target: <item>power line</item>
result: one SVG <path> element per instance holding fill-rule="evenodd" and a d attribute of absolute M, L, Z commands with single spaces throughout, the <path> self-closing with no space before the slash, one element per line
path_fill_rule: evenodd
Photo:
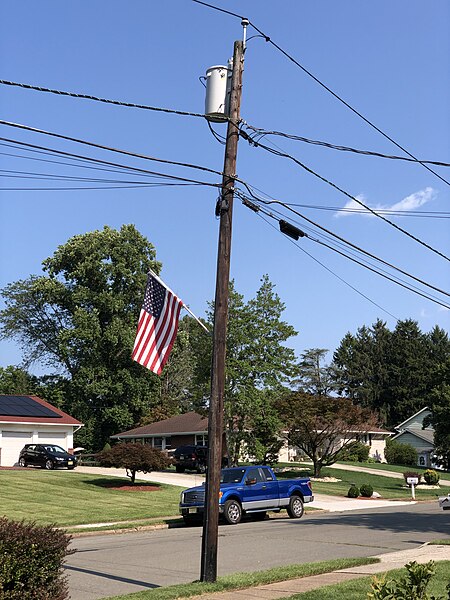
<path fill-rule="evenodd" d="M 435 171 L 424 162 L 420 160 L 416 157 L 404 147 L 397 142 L 351 105 L 322 81 L 290 54 L 275 42 L 265 33 L 255 25 L 252 21 L 247 18 L 249 25 L 263 37 L 267 43 L 269 43 L 294 64 L 324 89 L 371 127 L 401 150 L 416 162 L 420 164 L 426 169 L 445 183 L 450 186 L 450 182 Z M 194 2 L 220 12 L 225 13 L 242 20 L 242 16 L 230 11 L 227 11 L 214 5 L 198 0 L 191 0 Z"/>
<path fill-rule="evenodd" d="M 11 81 L 1 79 L 0 84 L 31 90 L 55 94 L 55 95 L 66 96 L 81 99 L 86 99 L 98 102 L 125 107 L 135 108 L 184 116 L 205 118 L 204 114 L 152 106 L 127 102 L 103 98 L 90 95 L 60 90 Z"/>
<path fill-rule="evenodd" d="M 252 198 L 263 205 L 276 204 L 282 206 L 292 212 L 323 232 L 336 239 L 340 242 L 362 254 L 408 277 L 421 284 L 442 294 L 450 297 L 450 293 L 435 286 L 421 279 L 385 260 L 365 250 L 342 237 L 305 216 L 299 212 L 293 209 L 288 205 L 280 201 L 275 200 L 269 201 L 258 198 L 253 195 Z M 244 194 L 240 194 L 241 199 Z"/>
<path fill-rule="evenodd" d="M 222 172 L 217 171 L 206 167 L 189 163 L 185 163 L 163 159 L 107 146 L 65 135 L 40 129 L 25 125 L 2 120 L 0 120 L 0 125 L 3 125 L 49 136 L 85 145 L 99 149 L 105 150 L 151 161 L 199 170 L 217 175 L 222 176 Z M 4 140 L 6 138 L 0 138 Z"/>
<path fill-rule="evenodd" d="M 249 129 L 255 132 L 251 137 L 254 141 L 257 137 L 257 141 L 263 137 L 272 135 L 286 138 L 291 140 L 298 141 L 331 149 L 369 156 L 387 159 L 404 161 L 413 163 L 418 162 L 414 159 L 403 156 L 385 154 L 378 152 L 359 149 L 353 147 L 338 145 L 323 141 L 312 139 L 297 135 L 271 130 L 266 130 L 259 128 L 257 128 L 245 122 L 244 125 Z M 437 166 L 450 167 L 450 163 L 439 161 L 421 160 L 421 164 L 431 164 Z"/>
<path fill-rule="evenodd" d="M 450 212 L 442 211 L 426 211 L 404 210 L 395 210 L 382 208 L 378 208 L 377 211 L 379 214 L 383 214 L 400 217 L 425 218 L 447 219 L 450 218 Z M 302 208 L 335 212 L 349 213 L 362 215 L 366 214 L 365 209 L 331 206 L 306 204 L 288 203 L 284 203 L 288 206 L 292 206 Z"/>
<path fill-rule="evenodd" d="M 336 253 L 380 276 L 405 289 L 439 305 L 450 310 L 450 305 L 444 303 L 438 299 L 422 292 L 416 288 L 409 285 L 396 278 L 390 276 L 368 265 L 323 241 L 314 238 L 302 231 L 303 236 L 312 241 L 326 247 Z M 280 221 L 277 217 L 269 212 L 264 212 L 267 216 L 277 221 Z"/>
<path fill-rule="evenodd" d="M 295 157 L 287 153 L 280 150 L 277 150 L 259 142 L 252 141 L 248 134 L 241 129 L 240 133 L 249 143 L 251 145 L 262 148 L 268 152 L 280 157 L 289 159 L 308 172 L 329 185 L 344 195 L 348 198 L 362 206 L 366 210 L 382 220 L 402 233 L 446 260 L 450 262 L 450 258 L 419 238 L 415 236 L 365 204 L 362 201 L 334 183 L 307 166 Z"/>
<path fill-rule="evenodd" d="M 398 318 L 359 290 L 332 270 L 306 250 L 299 245 L 296 241 L 291 238 L 287 238 L 290 242 L 294 244 L 297 248 L 313 260 L 339 280 L 358 294 L 384 312 L 393 318 L 397 321 L 399 320 Z M 276 231 L 280 231 L 263 216 L 258 213 L 258 216 L 265 222 Z"/>

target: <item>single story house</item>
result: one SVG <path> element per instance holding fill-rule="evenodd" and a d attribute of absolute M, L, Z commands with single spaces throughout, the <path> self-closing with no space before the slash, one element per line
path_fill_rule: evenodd
<path fill-rule="evenodd" d="M 73 448 L 73 433 L 82 427 L 82 423 L 42 399 L 32 395 L 0 395 L 0 466 L 13 466 L 17 464 L 20 452 L 25 444 L 40 443 L 56 444 L 70 452 Z"/>
<path fill-rule="evenodd" d="M 163 450 L 172 450 L 184 445 L 207 445 L 208 419 L 195 412 L 191 412 L 175 416 L 168 419 L 132 429 L 112 436 L 111 439 L 116 440 L 129 441 L 147 443 L 156 448 Z"/>
<path fill-rule="evenodd" d="M 427 407 L 425 407 L 406 420 L 395 427 L 398 433 L 392 438 L 401 443 L 406 443 L 412 446 L 416 449 L 418 456 L 418 466 L 430 468 L 434 466 L 433 457 L 435 452 L 434 439 L 434 430 L 431 425 L 423 429 L 423 422 L 426 416 L 430 416 L 431 412 Z"/>
<path fill-rule="evenodd" d="M 335 448 L 340 447 L 349 440 L 362 442 L 369 447 L 369 457 L 374 459 L 378 462 L 386 462 L 385 455 L 386 440 L 395 434 L 383 429 L 372 427 L 369 431 L 365 432 L 357 431 L 351 432 L 345 437 L 337 437 L 335 443 Z M 285 443 L 279 452 L 279 462 L 289 462 L 299 460 L 302 454 L 298 448 L 292 447 Z"/>
<path fill-rule="evenodd" d="M 130 441 L 148 443 L 161 450 L 172 450 L 183 445 L 207 445 L 208 419 L 195 412 L 189 412 L 168 419 L 143 426 L 111 436 L 112 440 Z M 394 434 L 384 430 L 375 428 L 366 433 L 356 432 L 353 438 L 369 445 L 370 449 L 369 455 L 377 460 L 385 463 L 384 451 L 387 438 Z M 298 450 L 285 444 L 280 450 L 279 457 L 279 462 L 291 462 L 297 460 Z M 342 445 L 342 440 L 337 440 L 338 445 Z"/>

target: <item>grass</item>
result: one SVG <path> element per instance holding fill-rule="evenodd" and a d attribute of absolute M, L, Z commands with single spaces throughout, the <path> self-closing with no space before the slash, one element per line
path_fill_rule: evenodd
<path fill-rule="evenodd" d="M 403 473 L 407 471 L 415 471 L 419 473 L 423 473 L 428 469 L 422 467 L 414 466 L 412 467 L 408 466 L 394 465 L 390 465 L 386 463 L 364 463 L 349 461 L 344 462 L 339 462 L 334 464 L 338 465 L 340 464 L 344 465 L 349 464 L 347 465 L 355 466 L 361 468 L 368 468 L 387 471 L 397 473 Z M 437 472 L 440 477 L 440 479 L 450 481 L 450 473 L 438 470 Z"/>
<path fill-rule="evenodd" d="M 218 578 L 215 583 L 207 583 L 195 582 L 187 584 L 182 584 L 147 590 L 131 594 L 111 597 L 104 600 L 174 600 L 202 594 L 235 590 L 250 588 L 256 586 L 302 577 L 306 577 L 371 563 L 378 562 L 378 559 L 370 558 L 359 558 L 355 559 L 339 559 L 314 563 L 278 567 L 267 570 L 250 573 L 239 573 Z"/>
<path fill-rule="evenodd" d="M 177 515 L 180 491 L 179 487 L 155 483 L 157 491 L 123 491 L 108 489 L 108 485 L 120 486 L 130 481 L 114 477 L 100 476 L 64 471 L 47 471 L 31 470 L 0 471 L 0 514 L 15 520 L 28 519 L 43 524 L 56 524 L 60 526 L 103 522 L 141 520 Z"/>
<path fill-rule="evenodd" d="M 312 485 L 314 493 L 325 494 L 339 496 L 346 496 L 350 485 L 355 484 L 358 488 L 363 484 L 369 484 L 373 486 L 374 491 L 380 494 L 382 498 L 389 499 L 409 500 L 411 496 L 410 488 L 406 488 L 403 479 L 395 479 L 387 476 L 370 474 L 370 473 L 354 471 L 347 471 L 342 469 L 325 467 L 321 473 L 321 477 L 332 477 L 342 480 L 338 482 L 323 482 L 313 481 Z M 442 494 L 442 490 L 438 489 L 415 489 L 416 500 L 433 500 L 438 498 Z M 285 471 L 287 472 L 277 474 L 279 478 L 293 478 L 302 476 L 302 471 Z"/>
<path fill-rule="evenodd" d="M 429 544 L 432 545 L 450 545 L 450 538 L 445 538 L 447 539 L 436 540 L 430 541 Z"/>
<path fill-rule="evenodd" d="M 334 600 L 337 598 L 345 598 L 345 600 L 359 600 L 367 598 L 367 594 L 370 590 L 370 585 L 373 577 L 366 577 L 352 580 L 343 583 L 324 587 L 291 596 L 287 600 Z M 450 561 L 444 561 L 436 563 L 436 574 L 433 576 L 427 589 L 428 594 L 446 598 L 446 586 L 450 579 Z M 387 579 L 397 578 L 406 575 L 406 569 L 399 569 L 387 572 Z"/>

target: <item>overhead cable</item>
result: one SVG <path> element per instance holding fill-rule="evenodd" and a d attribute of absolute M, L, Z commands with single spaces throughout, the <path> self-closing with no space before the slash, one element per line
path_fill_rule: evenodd
<path fill-rule="evenodd" d="M 417 163 L 422 165 L 426 169 L 448 185 L 450 185 L 450 182 L 435 171 L 424 162 L 420 160 L 400 144 L 387 134 L 335 92 L 304 66 L 295 58 L 274 41 L 265 33 L 254 24 L 251 20 L 246 17 L 250 26 L 264 38 L 266 42 L 270 44 L 324 89 L 371 127 L 401 150 Z M 245 17 L 200 0 L 191 0 L 196 3 L 200 4 L 217 11 L 228 14 L 232 16 L 241 19 Z"/>
<path fill-rule="evenodd" d="M 127 102 L 116 100 L 108 99 L 80 93 L 71 92 L 27 84 L 0 79 L 0 84 L 43 92 L 51 93 L 56 95 L 65 96 L 81 99 L 86 99 L 103 103 L 126 107 L 142 109 L 151 111 L 195 117 L 205 118 L 205 114 L 198 113 L 165 108 L 146 105 Z"/>
<path fill-rule="evenodd" d="M 317 178 L 326 183 L 344 195 L 351 200 L 362 206 L 366 210 L 382 220 L 402 233 L 441 257 L 450 262 L 450 258 L 430 245 L 393 222 L 367 205 L 358 198 L 354 196 L 323 176 L 319 174 L 292 155 L 282 151 L 274 149 L 260 142 L 253 142 L 247 133 L 240 129 L 241 136 L 248 141 L 251 146 L 260 147 L 268 152 L 283 158 L 287 158 Z"/>
<path fill-rule="evenodd" d="M 361 155 L 370 156 L 387 159 L 403 161 L 415 163 L 416 160 L 406 156 L 390 155 L 374 151 L 363 150 L 348 146 L 338 145 L 323 141 L 311 139 L 301 136 L 273 130 L 265 130 L 251 125 L 245 122 L 245 127 L 255 132 L 251 137 L 255 140 L 259 141 L 260 137 L 271 136 L 277 136 L 286 138 L 295 141 L 300 141 L 311 145 L 315 145 L 331 149 L 353 153 Z M 424 160 L 419 160 L 423 164 L 431 164 L 437 166 L 450 167 L 450 163 L 440 161 Z"/>
<path fill-rule="evenodd" d="M 409 285 L 396 278 L 390 276 L 368 265 L 325 242 L 314 238 L 305 232 L 303 232 L 303 236 L 312 241 L 325 247 L 370 271 L 404 288 L 447 309 L 450 309 L 450 305 L 445 303 L 434 297 L 424 293 L 416 288 Z M 275 220 L 279 221 L 278 217 L 272 214 L 268 211 L 263 211 L 266 215 Z"/>

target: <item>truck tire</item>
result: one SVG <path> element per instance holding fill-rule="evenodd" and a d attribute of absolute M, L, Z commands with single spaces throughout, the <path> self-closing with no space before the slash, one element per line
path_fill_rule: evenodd
<path fill-rule="evenodd" d="M 295 494 L 290 497 L 289 504 L 287 508 L 287 512 L 290 518 L 301 518 L 304 513 L 304 507 L 303 502 L 300 496 Z"/>
<path fill-rule="evenodd" d="M 223 515 L 227 523 L 231 525 L 237 524 L 241 521 L 242 517 L 242 509 L 241 504 L 236 500 L 232 499 L 225 502 L 224 511 Z"/>

